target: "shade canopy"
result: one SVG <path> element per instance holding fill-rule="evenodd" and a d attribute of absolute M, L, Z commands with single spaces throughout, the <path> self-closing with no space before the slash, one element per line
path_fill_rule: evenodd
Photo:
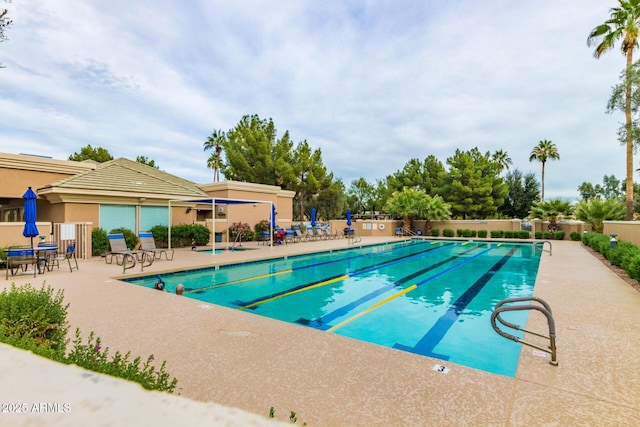
<path fill-rule="evenodd" d="M 216 204 L 217 205 L 255 204 L 253 205 L 262 204 L 271 205 L 271 228 L 275 227 L 275 207 L 272 201 L 258 200 L 234 199 L 213 197 L 211 198 L 189 199 L 177 199 L 169 200 L 169 213 L 168 223 L 172 225 L 171 212 L 172 203 L 178 203 L 212 204 L 214 212 Z M 171 227 L 168 227 L 168 236 L 169 250 L 171 247 Z M 229 216 L 226 217 L 227 223 L 227 242 L 229 242 L 229 228 L 228 224 L 229 220 Z M 215 254 L 215 239 L 211 239 L 212 250 L 212 254 Z M 273 236 L 273 230 L 270 230 L 270 240 Z"/>
<path fill-rule="evenodd" d="M 24 202 L 24 216 L 25 224 L 23 232 L 23 236 L 32 238 L 39 235 L 39 232 L 36 225 L 36 220 L 37 216 L 36 209 L 36 200 L 38 196 L 36 194 L 29 186 L 28 189 L 23 196 Z"/>

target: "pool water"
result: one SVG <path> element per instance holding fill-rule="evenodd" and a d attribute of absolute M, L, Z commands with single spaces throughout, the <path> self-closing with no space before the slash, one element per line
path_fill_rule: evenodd
<path fill-rule="evenodd" d="M 490 316 L 497 302 L 505 298 L 532 296 L 541 252 L 540 246 L 529 243 L 499 243 L 415 239 L 400 242 L 217 267 L 162 275 L 168 290 L 172 291 L 179 282 L 185 285 L 185 296 L 208 302 L 342 335 L 376 344 L 435 358 L 502 375 L 515 376 L 521 345 L 498 335 L 491 327 Z M 527 311 L 505 313 L 505 320 L 522 325 L 526 324 Z M 153 287 L 155 276 L 128 280 L 143 286 Z"/>

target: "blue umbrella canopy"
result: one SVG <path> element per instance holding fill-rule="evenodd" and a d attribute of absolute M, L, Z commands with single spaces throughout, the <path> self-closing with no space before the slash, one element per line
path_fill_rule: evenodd
<path fill-rule="evenodd" d="M 36 213 L 36 200 L 38 196 L 36 194 L 30 186 L 23 196 L 24 202 L 24 216 L 25 224 L 23 232 L 23 236 L 32 238 L 39 235 L 39 232 L 35 223 L 36 223 L 37 214 Z"/>
<path fill-rule="evenodd" d="M 316 209 L 314 206 L 311 211 L 311 226 L 314 227 L 315 227 L 316 223 Z"/>
<path fill-rule="evenodd" d="M 272 228 L 275 228 L 277 224 L 276 219 L 277 212 L 276 211 L 275 205 L 272 204 L 271 223 Z"/>
<path fill-rule="evenodd" d="M 346 222 L 347 226 L 351 226 L 352 225 L 351 218 L 351 210 L 349 209 L 348 208 L 346 218 L 347 216 L 347 220 Z"/>

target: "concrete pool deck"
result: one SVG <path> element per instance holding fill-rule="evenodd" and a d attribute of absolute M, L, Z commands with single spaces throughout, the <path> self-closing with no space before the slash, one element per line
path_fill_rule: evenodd
<path fill-rule="evenodd" d="M 242 411 L 266 417 L 273 405 L 278 420 L 287 421 L 291 410 L 296 412 L 299 425 L 320 426 L 426 425 L 437 426 L 637 425 L 640 418 L 640 370 L 637 362 L 640 350 L 640 294 L 577 242 L 553 241 L 553 255 L 543 252 L 534 294 L 550 303 L 556 324 L 559 367 L 554 367 L 534 349 L 523 346 L 515 379 L 355 340 L 125 283 L 114 279 L 122 274 L 121 267 L 105 264 L 104 259 L 79 260 L 80 270 L 70 273 L 66 265 L 36 278 L 23 276 L 0 281 L 0 288 L 29 282 L 37 288 L 44 283 L 65 291 L 71 335 L 77 326 L 86 335 L 93 330 L 112 351 L 121 350 L 144 357 L 154 353 L 156 361 L 167 360 L 167 371 L 178 379 L 177 396 L 145 391 L 130 383 L 85 373 L 74 367 L 60 365 L 0 344 L 1 402 L 67 402 L 72 410 L 65 413 L 0 414 L 0 425 L 124 425 L 175 425 L 178 418 L 181 425 L 274 425 Z M 174 261 L 156 261 L 145 274 L 222 263 L 348 246 L 345 239 L 291 244 L 272 248 L 245 242 L 250 250 L 212 255 L 177 249 Z M 531 312 L 527 329 L 547 333 L 546 321 L 539 313 Z M 362 244 L 381 242 L 380 238 L 364 238 Z M 447 374 L 434 370 L 434 365 L 446 365 Z M 228 421 L 216 423 L 212 417 L 219 416 Z M 69 377 L 78 379 L 67 388 Z"/>

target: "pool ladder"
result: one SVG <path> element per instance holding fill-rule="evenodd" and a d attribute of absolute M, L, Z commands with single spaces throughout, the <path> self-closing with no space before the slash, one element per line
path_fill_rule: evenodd
<path fill-rule="evenodd" d="M 556 339 L 555 324 L 549 304 L 540 298 L 534 297 L 520 297 L 518 298 L 509 298 L 498 302 L 491 316 L 491 324 L 495 331 L 500 335 L 506 338 L 514 341 L 537 349 L 551 355 L 551 360 L 549 363 L 554 366 L 558 366 L 556 351 Z M 547 335 L 542 334 L 528 330 L 518 325 L 508 322 L 501 317 L 501 313 L 515 311 L 523 311 L 525 310 L 537 310 L 545 316 L 548 324 L 549 334 Z M 535 343 L 528 341 L 504 331 L 497 325 L 496 321 L 509 328 L 522 331 L 549 340 L 549 345 L 545 347 Z M 525 302 L 530 300 L 530 304 L 523 304 L 505 305 L 512 303 Z M 533 304 L 534 302 L 541 305 Z"/>
<path fill-rule="evenodd" d="M 353 234 L 349 234 L 345 237 L 347 237 L 347 245 L 350 245 L 355 244 L 361 242 L 361 237 L 357 236 L 356 236 Z"/>
<path fill-rule="evenodd" d="M 544 251 L 544 244 L 547 243 L 549 244 L 549 248 L 548 253 L 549 251 L 550 256 L 552 256 L 552 245 L 551 241 L 547 240 L 544 240 L 540 242 L 536 242 L 533 244 L 542 244 L 542 251 Z"/>

